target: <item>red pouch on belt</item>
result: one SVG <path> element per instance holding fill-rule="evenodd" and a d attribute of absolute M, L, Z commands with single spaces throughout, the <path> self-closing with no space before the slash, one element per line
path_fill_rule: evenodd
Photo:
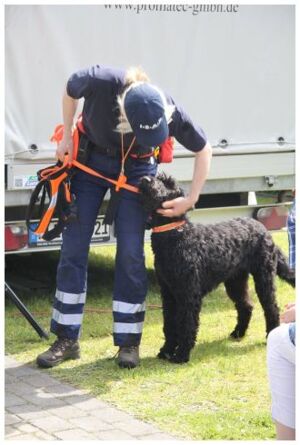
<path fill-rule="evenodd" d="M 161 144 L 159 146 L 158 163 L 168 163 L 172 162 L 173 158 L 174 143 L 174 139 L 171 137 L 169 137 Z"/>

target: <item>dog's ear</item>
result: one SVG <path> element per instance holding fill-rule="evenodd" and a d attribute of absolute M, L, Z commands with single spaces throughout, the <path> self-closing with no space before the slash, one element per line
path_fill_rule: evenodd
<path fill-rule="evenodd" d="M 165 183 L 167 177 L 165 172 L 159 172 L 156 177 L 156 179 L 164 183 Z"/>
<path fill-rule="evenodd" d="M 163 172 L 164 173 L 159 173 L 158 177 L 163 183 L 166 188 L 167 189 L 175 193 L 177 197 L 186 195 L 185 194 L 184 191 L 181 187 L 180 188 L 176 180 L 171 176 Z"/>
<path fill-rule="evenodd" d="M 178 185 L 176 181 L 172 176 L 168 175 L 164 172 L 160 172 L 157 176 L 157 179 L 161 181 L 165 186 L 167 188 L 171 190 L 176 190 L 178 187 Z"/>

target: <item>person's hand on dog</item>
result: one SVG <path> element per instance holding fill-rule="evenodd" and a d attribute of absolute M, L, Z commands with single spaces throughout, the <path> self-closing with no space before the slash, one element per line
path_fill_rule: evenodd
<path fill-rule="evenodd" d="M 285 310 L 280 316 L 280 322 L 283 323 L 290 323 L 295 321 L 296 315 L 296 307 L 295 303 L 290 303 L 285 306 Z"/>
<path fill-rule="evenodd" d="M 188 210 L 193 209 L 194 205 L 194 202 L 188 197 L 179 197 L 172 200 L 163 202 L 162 204 L 162 208 L 158 209 L 157 212 L 163 216 L 170 217 L 179 216 L 185 214 Z"/>

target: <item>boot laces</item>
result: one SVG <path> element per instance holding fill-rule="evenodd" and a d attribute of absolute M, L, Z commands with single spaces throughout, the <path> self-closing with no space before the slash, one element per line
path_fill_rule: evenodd
<path fill-rule="evenodd" d="M 54 353 L 62 349 L 62 350 L 66 349 L 66 348 L 69 344 L 69 340 L 67 339 L 57 339 L 50 348 L 51 352 L 55 352 Z"/>
<path fill-rule="evenodd" d="M 137 346 L 127 346 L 125 347 L 120 347 L 119 351 L 123 350 L 124 352 L 129 353 L 133 352 L 137 350 Z"/>
<path fill-rule="evenodd" d="M 129 353 L 134 351 L 139 347 L 137 346 L 122 346 L 124 347 L 119 347 L 119 348 L 115 354 L 112 358 L 113 359 L 115 359 L 121 351 L 121 350 L 125 352 L 125 353 Z"/>

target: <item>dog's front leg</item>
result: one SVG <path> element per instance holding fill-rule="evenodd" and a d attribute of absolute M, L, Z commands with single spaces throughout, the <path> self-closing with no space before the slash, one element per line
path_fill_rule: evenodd
<path fill-rule="evenodd" d="M 183 363 L 188 362 L 190 357 L 190 353 L 195 344 L 196 340 L 199 323 L 199 315 L 201 304 L 199 300 L 199 295 L 192 297 L 191 295 L 189 301 L 184 301 L 180 304 L 177 305 L 176 326 L 177 333 L 178 345 L 174 354 L 170 359 L 171 362 L 176 363 Z"/>
<path fill-rule="evenodd" d="M 177 346 L 176 329 L 176 301 L 169 288 L 167 284 L 158 276 L 158 280 L 161 288 L 161 295 L 163 307 L 163 330 L 165 338 L 165 342 L 157 356 L 158 358 L 163 359 L 169 359 L 174 353 Z"/>

